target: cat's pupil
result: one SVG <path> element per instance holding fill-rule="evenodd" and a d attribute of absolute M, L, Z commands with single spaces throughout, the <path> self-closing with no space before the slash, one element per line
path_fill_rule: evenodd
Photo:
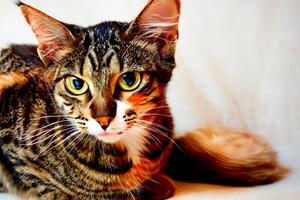
<path fill-rule="evenodd" d="M 136 81 L 136 77 L 134 73 L 130 73 L 129 71 L 129 73 L 125 73 L 122 78 L 124 83 L 129 86 L 133 86 Z"/>
<path fill-rule="evenodd" d="M 74 87 L 76 90 L 80 90 L 83 86 L 84 85 L 84 81 L 78 78 L 74 77 L 72 79 L 72 83 Z"/>

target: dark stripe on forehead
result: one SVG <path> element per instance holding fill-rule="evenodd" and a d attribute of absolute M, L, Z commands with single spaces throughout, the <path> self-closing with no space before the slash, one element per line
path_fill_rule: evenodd
<path fill-rule="evenodd" d="M 110 47 L 112 48 L 108 50 L 104 57 L 104 65 L 111 68 L 109 69 L 114 72 L 117 72 L 122 71 L 122 66 L 119 59 L 117 55 L 116 48 L 112 47 Z M 117 63 L 113 62 L 112 61 L 114 60 L 118 60 Z M 116 65 L 117 64 L 117 67 Z"/>
<path fill-rule="evenodd" d="M 80 65 L 80 69 L 79 74 L 82 75 L 83 75 L 84 65 L 84 61 L 83 64 Z"/>
<path fill-rule="evenodd" d="M 116 49 L 116 48 L 110 46 L 107 50 L 104 56 L 103 55 L 103 60 L 105 65 L 108 66 L 111 64 L 111 61 L 114 55 L 117 56 Z"/>
<path fill-rule="evenodd" d="M 97 71 L 99 66 L 98 67 L 99 63 L 98 60 L 94 51 L 92 51 L 88 54 L 88 58 L 92 66 L 93 71 Z"/>
<path fill-rule="evenodd" d="M 112 50 L 110 53 L 106 58 L 105 62 L 107 66 L 109 66 L 111 62 L 112 58 L 115 54 Z"/>
<path fill-rule="evenodd" d="M 88 49 L 91 44 L 91 41 L 93 40 L 91 40 L 89 32 L 85 32 L 84 38 L 83 45 L 85 49 Z"/>

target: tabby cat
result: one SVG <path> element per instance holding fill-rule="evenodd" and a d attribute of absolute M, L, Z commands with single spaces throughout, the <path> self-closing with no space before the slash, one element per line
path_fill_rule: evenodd
<path fill-rule="evenodd" d="M 174 187 L 169 177 L 182 180 L 251 185 L 269 183 L 281 178 L 285 171 L 278 163 L 275 153 L 268 144 L 256 136 L 224 129 L 213 128 L 193 131 L 180 138 L 174 138 L 172 117 L 166 99 L 166 87 L 175 66 L 175 49 L 178 36 L 178 23 L 180 12 L 180 0 L 150 0 L 135 20 L 130 23 L 114 22 L 105 22 L 85 28 L 80 26 L 63 23 L 24 3 L 17 3 L 39 42 L 38 46 L 30 45 L 13 45 L 1 51 L 0 60 L 0 167 L 2 191 L 12 193 L 24 198 L 47 200 L 146 199 L 165 199 L 174 195 Z"/>

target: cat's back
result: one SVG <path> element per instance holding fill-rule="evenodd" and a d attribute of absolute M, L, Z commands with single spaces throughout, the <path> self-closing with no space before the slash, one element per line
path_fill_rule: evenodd
<path fill-rule="evenodd" d="M 43 102 L 45 102 L 49 100 L 48 90 L 44 89 L 43 73 L 45 68 L 36 51 L 37 47 L 32 45 L 11 45 L 11 46 L 0 51 L 0 106 L 0 134 L 2 129 L 21 125 L 16 123 L 26 118 L 26 109 L 30 109 L 33 105 L 41 108 L 45 107 Z M 35 103 L 38 98 L 40 102 L 39 104 Z"/>
<path fill-rule="evenodd" d="M 6 72 L 13 71 L 24 72 L 35 67 L 35 66 L 39 66 L 43 65 L 42 62 L 39 57 L 37 51 L 37 46 L 33 45 L 28 45 L 15 44 L 11 45 L 7 48 L 5 48 L 0 51 L 0 73 L 4 73 Z"/>

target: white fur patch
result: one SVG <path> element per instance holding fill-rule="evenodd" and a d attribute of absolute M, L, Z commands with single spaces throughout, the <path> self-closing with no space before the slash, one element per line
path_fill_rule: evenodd
<path fill-rule="evenodd" d="M 108 129 L 105 131 L 95 119 L 91 119 L 86 123 L 88 134 L 92 135 L 98 139 L 104 142 L 109 143 L 114 143 L 118 141 L 119 141 L 122 136 L 123 135 L 119 135 L 118 132 L 114 131 L 111 131 Z"/>
<path fill-rule="evenodd" d="M 122 135 L 123 136 L 120 140 L 119 143 L 124 146 L 127 150 L 129 159 L 131 159 L 133 163 L 138 163 L 140 160 L 141 153 L 146 149 L 145 143 L 146 144 L 147 131 L 143 130 L 142 128 L 136 127 L 133 126 L 132 128 L 125 130 L 124 131 Z M 127 110 L 131 108 L 130 106 L 120 101 L 117 101 L 117 113 L 116 117 L 113 121 L 112 123 L 116 120 L 119 124 L 123 123 L 124 124 L 124 128 L 126 128 L 126 125 L 123 117 L 126 113 Z"/>
<path fill-rule="evenodd" d="M 98 139 L 106 143 L 117 143 L 121 145 L 128 150 L 128 158 L 132 160 L 133 163 L 137 163 L 140 161 L 141 153 L 146 150 L 146 145 L 148 133 L 146 130 L 140 127 L 136 127 L 134 126 L 128 129 L 127 125 L 124 118 L 126 112 L 132 107 L 120 101 L 117 101 L 117 111 L 115 117 L 109 125 L 105 131 L 98 122 L 94 119 L 89 119 L 86 125 L 88 134 L 92 135 Z"/>
<path fill-rule="evenodd" d="M 128 156 L 132 161 L 134 164 L 139 163 L 142 152 L 146 150 L 146 146 L 147 140 L 146 140 L 148 133 L 147 131 L 141 128 L 137 127 L 133 127 L 127 131 L 120 141 L 122 145 L 124 145 L 128 152 Z"/>
<path fill-rule="evenodd" d="M 92 119 L 91 119 L 86 123 L 87 129 L 89 134 L 92 135 L 96 136 L 100 134 L 99 133 L 103 132 L 104 131 L 100 125 L 96 120 Z"/>

